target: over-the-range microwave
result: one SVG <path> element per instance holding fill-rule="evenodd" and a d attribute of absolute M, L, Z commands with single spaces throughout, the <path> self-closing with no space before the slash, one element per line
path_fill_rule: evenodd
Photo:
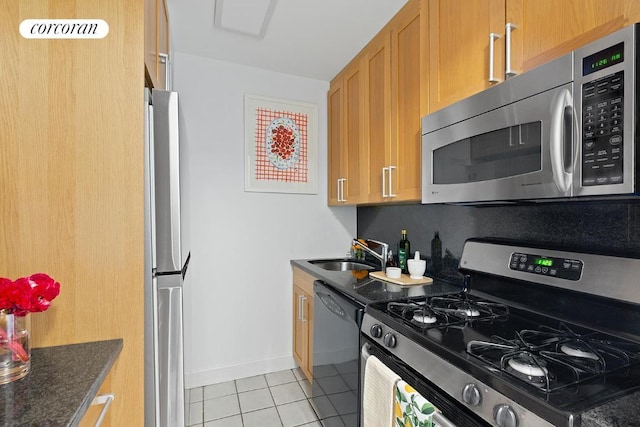
<path fill-rule="evenodd" d="M 565 200 L 571 198 L 634 197 L 639 190 L 637 112 L 640 86 L 638 78 L 640 24 L 634 24 L 600 39 L 559 58 L 422 118 L 422 203 L 484 203 L 494 201 L 540 200 Z"/>

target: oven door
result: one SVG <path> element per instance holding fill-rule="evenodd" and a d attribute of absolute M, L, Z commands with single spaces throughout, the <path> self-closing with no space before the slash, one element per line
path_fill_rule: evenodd
<path fill-rule="evenodd" d="M 382 363 L 394 372 L 402 379 L 409 384 L 438 409 L 438 412 L 434 413 L 433 420 L 434 426 L 439 427 L 471 427 L 490 426 L 456 401 L 448 396 L 446 393 L 414 371 L 411 367 L 407 365 L 396 357 L 392 355 L 362 334 L 360 337 L 361 351 L 361 371 L 360 375 L 361 381 L 361 390 L 363 389 L 364 373 L 367 358 L 372 355 L 376 356 Z"/>
<path fill-rule="evenodd" d="M 573 147 L 577 130 L 573 104 L 573 84 L 569 83 L 439 129 L 422 135 L 423 169 L 422 203 L 460 203 L 570 197 L 572 189 Z M 462 102 L 482 102 L 482 96 L 470 98 Z"/>

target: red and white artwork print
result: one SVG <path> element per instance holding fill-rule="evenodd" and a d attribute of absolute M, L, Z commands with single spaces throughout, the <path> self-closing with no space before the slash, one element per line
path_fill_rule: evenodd
<path fill-rule="evenodd" d="M 296 183 L 308 183 L 308 114 L 259 107 L 255 109 L 256 123 L 254 143 L 255 157 L 254 171 L 256 180 Z"/>
<path fill-rule="evenodd" d="M 245 154 L 245 191 L 258 192 L 318 194 L 318 108 L 317 104 L 245 94 L 245 125 L 244 132 Z"/>

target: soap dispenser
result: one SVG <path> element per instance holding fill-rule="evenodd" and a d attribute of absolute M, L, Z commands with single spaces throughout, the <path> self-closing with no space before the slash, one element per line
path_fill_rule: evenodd
<path fill-rule="evenodd" d="M 388 255 L 386 263 L 386 267 L 396 267 L 398 266 L 396 261 L 393 255 L 392 250 L 388 250 Z"/>

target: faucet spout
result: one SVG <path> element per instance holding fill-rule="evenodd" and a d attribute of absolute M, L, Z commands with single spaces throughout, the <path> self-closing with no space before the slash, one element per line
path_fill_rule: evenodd
<path fill-rule="evenodd" d="M 386 263 L 388 256 L 389 245 L 386 243 L 380 241 L 369 239 L 364 240 L 364 243 L 357 239 L 352 239 L 352 246 L 358 247 L 364 251 L 377 259 L 381 262 L 381 270 L 384 271 L 385 269 Z M 380 248 L 380 254 L 374 250 Z"/>

